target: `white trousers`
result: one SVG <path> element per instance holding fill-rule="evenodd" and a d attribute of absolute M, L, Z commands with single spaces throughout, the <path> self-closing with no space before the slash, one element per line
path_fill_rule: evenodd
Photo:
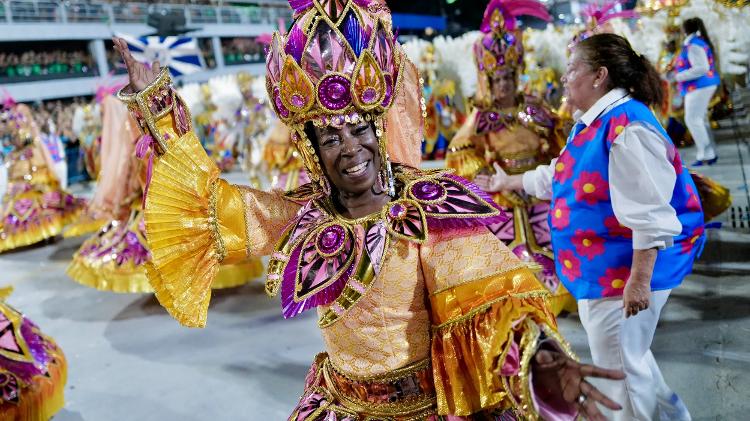
<path fill-rule="evenodd" d="M 715 158 L 716 154 L 713 145 L 713 137 L 708 118 L 708 109 L 710 101 L 714 94 L 717 88 L 715 85 L 694 90 L 686 94 L 684 100 L 685 121 L 688 129 L 695 142 L 697 150 L 696 160 L 709 160 Z"/>
<path fill-rule="evenodd" d="M 661 421 L 671 420 L 690 421 L 690 416 L 684 404 L 666 383 L 658 367 L 650 348 L 661 311 L 666 302 L 671 290 L 652 292 L 650 307 L 629 318 L 625 318 L 622 297 L 578 300 L 579 316 L 587 335 L 592 358 L 594 364 L 609 369 L 622 370 L 626 375 L 626 379 L 621 381 L 607 380 L 598 381 L 596 385 L 600 391 L 622 405 L 622 411 L 607 411 L 602 407 L 604 415 L 610 420 L 621 421 L 648 421 L 655 420 L 658 411 Z"/>

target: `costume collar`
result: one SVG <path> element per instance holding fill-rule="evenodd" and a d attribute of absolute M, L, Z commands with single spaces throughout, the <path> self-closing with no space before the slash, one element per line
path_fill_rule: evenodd
<path fill-rule="evenodd" d="M 591 125 L 599 116 L 614 106 L 626 101 L 630 99 L 630 96 L 627 91 L 621 88 L 616 88 L 611 90 L 594 103 L 594 104 L 589 110 L 582 114 L 578 111 L 575 116 L 577 120 L 587 126 Z"/>
<path fill-rule="evenodd" d="M 474 184 L 443 170 L 424 172 L 414 169 L 400 169 L 395 175 L 402 186 L 398 198 L 386 204 L 379 213 L 355 220 L 343 218 L 335 212 L 327 198 L 318 198 L 308 201 L 285 230 L 269 262 L 266 291 L 273 296 L 280 292 L 283 315 L 287 318 L 296 316 L 307 310 L 322 306 L 319 327 L 327 327 L 336 321 L 367 293 L 381 270 L 392 243 L 401 240 L 420 244 L 426 242 L 430 231 L 468 227 L 485 226 L 506 220 L 505 216 L 489 197 Z M 298 200 L 306 194 L 289 197 Z"/>

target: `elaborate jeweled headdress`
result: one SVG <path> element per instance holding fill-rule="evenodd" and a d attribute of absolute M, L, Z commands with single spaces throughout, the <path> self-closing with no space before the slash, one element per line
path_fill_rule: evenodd
<path fill-rule="evenodd" d="M 304 125 L 309 121 L 319 126 L 340 125 L 362 119 L 375 122 L 385 172 L 390 172 L 383 128 L 383 117 L 392 104 L 399 88 L 402 70 L 405 60 L 392 33 L 390 14 L 384 4 L 377 0 L 289 0 L 290 5 L 294 11 L 294 23 L 287 34 L 274 33 L 267 56 L 266 87 L 275 112 L 293 131 L 293 138 L 313 182 L 326 191 L 328 186 L 311 142 L 305 134 Z"/>
<path fill-rule="evenodd" d="M 500 70 L 522 68 L 524 52 L 521 33 L 518 27 L 517 17 L 523 15 L 533 16 L 546 21 L 551 21 L 551 17 L 547 11 L 545 5 L 536 0 L 491 0 L 485 11 L 481 27 L 482 36 L 474 45 L 474 55 L 479 72 L 489 76 Z"/>
<path fill-rule="evenodd" d="M 625 3 L 625 0 L 613 0 L 607 1 L 601 4 L 591 3 L 585 6 L 581 13 L 585 20 L 585 28 L 576 34 L 568 45 L 567 52 L 569 56 L 576 44 L 598 33 L 603 33 L 612 32 L 612 29 L 607 25 L 612 19 L 619 18 L 626 18 L 624 19 L 637 18 L 641 15 L 635 10 L 625 10 L 617 11 L 616 7 Z"/>

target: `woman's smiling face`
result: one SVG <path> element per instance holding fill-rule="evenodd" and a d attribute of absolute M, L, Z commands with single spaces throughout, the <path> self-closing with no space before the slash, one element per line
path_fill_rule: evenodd
<path fill-rule="evenodd" d="M 378 180 L 378 173 L 381 166 L 381 158 L 379 153 L 378 140 L 371 123 L 364 121 L 356 123 L 347 123 L 342 128 L 330 127 L 314 127 L 315 138 L 313 140 L 316 144 L 324 172 L 330 181 L 339 191 L 350 194 L 360 194 L 372 188 Z"/>

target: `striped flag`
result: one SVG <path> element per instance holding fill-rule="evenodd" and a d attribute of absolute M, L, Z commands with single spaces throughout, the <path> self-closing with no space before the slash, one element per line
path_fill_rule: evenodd
<path fill-rule="evenodd" d="M 173 76 L 177 76 L 194 73 L 202 70 L 205 66 L 198 44 L 196 39 L 191 37 L 171 36 L 165 37 L 154 36 L 142 37 L 137 38 L 129 35 L 117 35 L 126 41 L 129 49 L 136 60 L 142 62 L 150 64 L 157 59 L 162 67 L 169 67 L 170 71 Z"/>

